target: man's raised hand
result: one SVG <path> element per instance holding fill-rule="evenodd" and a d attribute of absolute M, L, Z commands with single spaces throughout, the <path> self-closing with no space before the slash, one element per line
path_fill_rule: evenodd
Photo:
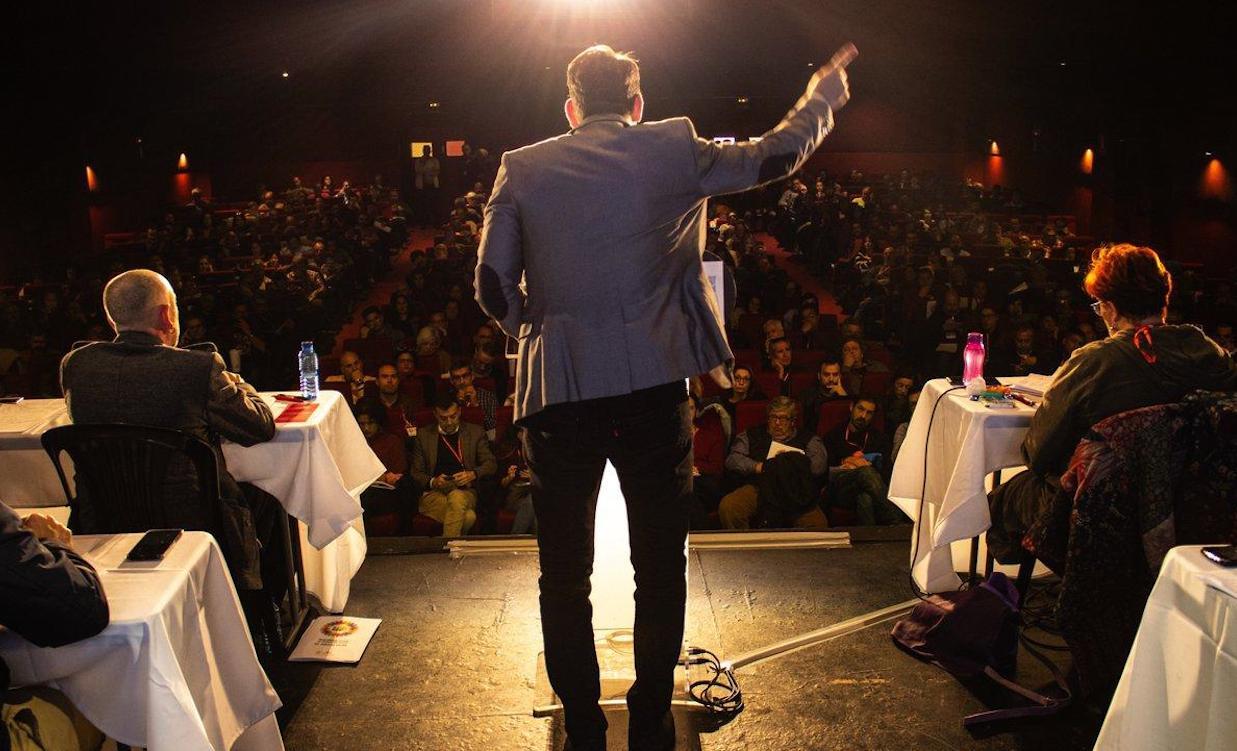
<path fill-rule="evenodd" d="M 858 56 L 858 50 L 854 44 L 848 42 L 839 49 L 827 64 L 818 69 L 813 78 L 815 88 L 823 94 L 832 109 L 837 110 L 846 105 L 850 95 L 846 67 Z"/>

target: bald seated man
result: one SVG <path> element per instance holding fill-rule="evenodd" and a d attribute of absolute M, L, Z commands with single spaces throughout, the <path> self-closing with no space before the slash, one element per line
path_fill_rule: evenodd
<path fill-rule="evenodd" d="M 112 342 L 91 342 L 66 354 L 60 366 L 61 386 L 74 424 L 120 423 L 177 429 L 203 439 L 213 447 L 217 456 L 223 509 L 223 529 L 216 533 L 238 590 L 258 591 L 263 587 L 262 571 L 278 572 L 282 546 L 271 545 L 263 552 L 258 540 L 280 539 L 272 532 L 277 507 L 275 499 L 257 488 L 239 485 L 228 472 L 220 446 L 220 436 L 247 447 L 273 438 L 276 429 L 270 409 L 240 376 L 226 370 L 223 359 L 214 351 L 177 348 L 180 332 L 176 295 L 166 278 L 151 270 L 130 270 L 111 279 L 103 290 L 103 306 L 116 336 Z M 188 460 L 170 466 L 165 498 L 173 526 L 189 529 L 209 529 L 213 526 L 197 511 L 197 481 Z M 88 500 L 79 494 L 69 523 L 75 534 L 106 531 Z"/>

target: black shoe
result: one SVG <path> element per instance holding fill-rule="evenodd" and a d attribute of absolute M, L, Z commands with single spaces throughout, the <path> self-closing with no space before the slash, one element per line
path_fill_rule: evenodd
<path fill-rule="evenodd" d="M 647 724 L 640 721 L 634 714 L 629 718 L 628 741 L 628 751 L 672 751 L 676 746 L 676 733 L 673 715 L 670 711 L 666 711 L 659 721 Z"/>

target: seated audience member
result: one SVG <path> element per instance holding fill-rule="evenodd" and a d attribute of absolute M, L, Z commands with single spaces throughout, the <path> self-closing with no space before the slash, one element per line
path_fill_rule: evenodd
<path fill-rule="evenodd" d="M 786 337 L 784 322 L 779 318 L 768 318 L 762 326 L 763 336 L 763 341 L 761 347 L 762 367 L 766 370 L 772 370 L 771 356 L 770 349 L 773 341 Z"/>
<path fill-rule="evenodd" d="M 370 448 L 382 463 L 386 471 L 375 484 L 363 491 L 360 499 L 364 512 L 367 534 L 371 534 L 370 520 L 394 514 L 398 517 L 397 531 L 406 528 L 413 495 L 413 482 L 409 474 L 404 432 L 391 432 L 386 426 L 388 415 L 388 408 L 375 399 L 365 399 L 354 410 L 358 423 Z"/>
<path fill-rule="evenodd" d="M 498 343 L 492 340 L 480 342 L 475 345 L 471 363 L 471 368 L 475 377 L 492 379 L 495 387 L 494 392 L 496 400 L 505 400 L 508 392 L 509 376 L 507 366 L 507 361 Z"/>
<path fill-rule="evenodd" d="M 344 383 L 343 393 L 350 407 L 354 407 L 363 399 L 370 397 L 377 398 L 377 386 L 375 377 L 365 375 L 363 360 L 355 351 L 344 351 L 340 358 L 340 375 L 327 376 L 326 383 Z"/>
<path fill-rule="evenodd" d="M 891 471 L 896 464 L 896 460 L 906 436 L 909 426 L 910 416 L 913 416 L 921 391 L 918 389 L 913 389 L 908 395 L 907 399 L 909 406 L 909 414 L 907 419 L 898 424 L 892 436 L 891 443 L 890 459 L 888 465 Z M 888 424 L 888 416 L 886 420 Z"/>
<path fill-rule="evenodd" d="M 856 338 L 850 338 L 845 340 L 842 346 L 842 377 L 844 387 L 849 394 L 857 394 L 861 392 L 864 377 L 867 373 L 888 372 L 888 367 L 878 361 L 870 361 L 866 359 L 861 341 Z"/>
<path fill-rule="evenodd" d="M 451 365 L 451 355 L 442 348 L 442 335 L 432 323 L 424 327 L 417 333 L 415 347 L 417 370 L 438 375 L 447 373 Z"/>
<path fill-rule="evenodd" d="M 835 351 L 840 343 L 837 333 L 833 331 L 826 332 L 819 327 L 819 314 L 817 303 L 806 304 L 800 309 L 798 325 L 790 336 L 793 347 L 801 351 L 823 351 L 828 352 Z"/>
<path fill-rule="evenodd" d="M 745 401 L 762 401 L 768 398 L 754 381 L 753 374 L 751 370 L 745 366 L 738 366 L 733 369 L 732 388 L 726 389 L 720 394 L 710 399 L 706 404 L 720 404 L 726 411 L 730 418 L 732 425 L 736 424 L 736 404 Z"/>
<path fill-rule="evenodd" d="M 924 353 L 923 363 L 931 365 L 931 373 L 936 376 L 947 376 L 962 373 L 962 351 L 967 342 L 967 335 L 973 327 L 971 319 L 962 309 L 960 297 L 956 291 L 948 289 L 942 294 L 942 303 L 927 320 L 925 330 L 922 335 L 923 346 L 928 350 Z"/>
<path fill-rule="evenodd" d="M 785 337 L 780 337 L 769 342 L 769 352 L 770 370 L 777 375 L 779 384 L 779 396 L 789 396 L 791 388 L 790 374 L 801 371 L 793 362 L 793 353 L 789 339 Z"/>
<path fill-rule="evenodd" d="M 415 355 L 409 351 L 399 352 L 396 358 L 396 366 L 397 374 L 402 384 L 407 380 L 417 378 Z"/>
<path fill-rule="evenodd" d="M 709 515 L 717 509 L 720 502 L 726 454 L 726 435 L 716 408 L 700 413 L 700 400 L 693 394 L 690 398 L 693 432 L 693 464 L 692 468 L 696 506 L 693 510 L 691 525 L 693 529 L 706 529 L 716 526 L 709 522 Z"/>
<path fill-rule="evenodd" d="M 821 408 L 826 402 L 850 398 L 842 383 L 841 365 L 835 360 L 827 360 L 821 363 L 817 373 L 817 382 L 813 387 L 801 393 L 798 397 L 803 413 L 803 427 L 814 434 L 817 428 Z"/>
<path fill-rule="evenodd" d="M 433 409 L 437 424 L 420 429 L 414 439 L 410 472 L 418 485 L 427 489 L 419 500 L 419 512 L 442 523 L 444 537 L 457 537 L 471 530 L 476 520 L 476 507 L 479 499 L 478 481 L 493 477 L 496 472 L 496 462 L 482 427 L 462 422 L 460 405 L 452 395 L 438 400 Z"/>
<path fill-rule="evenodd" d="M 165 277 L 148 270 L 131 270 L 111 279 L 103 291 L 103 306 L 116 335 L 114 342 L 94 342 L 68 353 L 61 364 L 62 389 L 74 424 L 124 423 L 177 429 L 202 439 L 212 446 L 218 458 L 220 492 L 224 522 L 220 544 L 239 591 L 260 591 L 266 578 L 268 592 L 282 592 L 283 558 L 275 528 L 279 506 L 275 498 L 250 484 L 238 484 L 229 473 L 219 444 L 222 437 L 246 447 L 273 439 L 276 430 L 272 413 L 255 390 L 237 375 L 227 370 L 220 356 L 214 352 L 178 349 L 179 317 L 175 293 Z M 202 524 L 196 506 L 198 479 L 186 459 L 170 465 L 163 489 L 172 522 L 189 528 Z M 102 528 L 89 498 L 80 493 L 74 503 L 71 527 L 86 535 Z"/>
<path fill-rule="evenodd" d="M 476 407 L 482 409 L 483 419 L 483 427 L 491 437 L 495 428 L 495 414 L 497 406 L 495 394 L 487 389 L 477 387 L 474 382 L 475 376 L 471 368 L 471 362 L 464 358 L 456 358 L 448 374 L 450 384 L 455 393 L 455 397 L 462 407 Z"/>
<path fill-rule="evenodd" d="M 1012 341 L 1012 349 L 1005 354 L 1004 359 L 1009 375 L 1018 376 L 1024 376 L 1032 373 L 1049 374 L 1053 372 L 1050 359 L 1035 348 L 1035 332 L 1034 327 L 1027 323 L 1017 327 Z"/>
<path fill-rule="evenodd" d="M 362 329 L 362 334 L 365 338 L 376 339 L 384 339 L 390 341 L 393 346 L 407 337 L 405 333 L 387 324 L 381 308 L 372 305 L 363 310 L 363 317 L 365 324 Z"/>
<path fill-rule="evenodd" d="M 40 647 L 59 647 L 94 636 L 109 624 L 109 606 L 99 578 L 92 565 L 71 548 L 71 532 L 50 517 L 34 513 L 22 520 L 12 509 L 0 502 L 0 625 Z M 0 748 L 93 751 L 102 747 L 104 738 L 61 692 L 42 686 L 10 689 L 9 667 L 0 658 L 0 712 L 5 724 L 0 729 Z"/>
<path fill-rule="evenodd" d="M 378 368 L 376 401 L 385 411 L 383 426 L 386 431 L 398 436 L 407 436 L 414 424 L 416 414 L 423 406 L 406 393 L 401 391 L 397 366 L 390 364 L 384 364 Z"/>
<path fill-rule="evenodd" d="M 724 466 L 744 484 L 723 497 L 719 505 L 719 515 L 723 528 L 744 529 L 754 526 L 824 528 L 827 522 L 817 502 L 820 485 L 827 470 L 828 460 L 825 447 L 817 436 L 798 426 L 798 404 L 791 398 L 778 396 L 768 403 L 766 425 L 752 428 L 736 436 Z M 768 458 L 774 442 L 793 449 Z"/>
<path fill-rule="evenodd" d="M 1082 346 L 1059 368 L 1033 417 L 1021 449 L 1029 471 L 1017 475 L 989 495 L 992 526 L 988 533 L 988 546 L 1002 563 L 1018 562 L 1023 535 L 1059 490 L 1059 482 L 1079 441 L 1093 425 L 1110 416 L 1140 407 L 1177 402 L 1193 390 L 1237 391 L 1237 366 L 1232 357 L 1194 325 L 1165 325 L 1166 312 L 1172 290 L 1172 278 L 1153 249 L 1121 244 L 1096 249 L 1083 285 L 1109 335 L 1105 339 Z"/>
<path fill-rule="evenodd" d="M 499 468 L 499 484 L 504 510 L 515 515 L 510 534 L 537 534 L 537 521 L 532 501 L 529 469 L 518 432 L 523 429 L 515 426 L 496 447 L 495 452 L 497 464 Z"/>
<path fill-rule="evenodd" d="M 830 460 L 829 505 L 853 511 L 860 525 L 890 524 L 906 521 L 901 512 L 888 498 L 887 488 L 881 472 L 872 462 L 879 462 L 882 466 L 888 459 L 888 445 L 885 437 L 871 425 L 877 409 L 875 400 L 868 397 L 859 397 L 852 406 L 850 420 L 825 436 L 824 441 Z"/>
<path fill-rule="evenodd" d="M 886 427 L 895 427 L 910 420 L 913 410 L 913 405 L 909 398 L 915 383 L 914 379 L 908 374 L 900 374 L 893 380 L 892 393 L 884 400 L 883 413 Z"/>
<path fill-rule="evenodd" d="M 1214 328 L 1215 335 L 1214 339 L 1219 344 L 1222 349 L 1231 354 L 1237 351 L 1237 338 L 1235 338 L 1233 325 L 1229 323 L 1219 323 Z"/>

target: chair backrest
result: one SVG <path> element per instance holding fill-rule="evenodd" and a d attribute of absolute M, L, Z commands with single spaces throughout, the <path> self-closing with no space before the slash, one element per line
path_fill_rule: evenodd
<path fill-rule="evenodd" d="M 495 412 L 495 417 L 496 441 L 502 441 L 512 427 L 513 423 L 513 407 L 504 405 L 497 408 Z"/>
<path fill-rule="evenodd" d="M 379 367 L 384 364 L 395 364 L 395 343 L 385 338 L 376 337 L 374 338 L 355 338 L 345 340 L 343 347 L 344 351 L 354 351 L 363 359 L 366 375 L 376 375 Z"/>
<path fill-rule="evenodd" d="M 766 420 L 767 401 L 741 401 L 736 404 L 736 424 L 732 433 L 736 435 L 752 427 L 764 424 Z"/>
<path fill-rule="evenodd" d="M 882 397 L 888 395 L 891 389 L 893 373 L 887 370 L 885 371 L 867 371 L 862 378 L 861 393 L 866 396 Z"/>
<path fill-rule="evenodd" d="M 821 405 L 816 432 L 818 436 L 822 438 L 830 432 L 850 419 L 852 402 L 846 399 L 838 399 L 825 402 Z"/>
<path fill-rule="evenodd" d="M 61 460 L 61 453 L 69 454 L 75 468 L 78 496 L 90 500 L 92 525 L 85 533 L 112 533 L 145 531 L 154 528 L 180 527 L 197 529 L 219 535 L 222 529 L 218 459 L 213 448 L 200 438 L 173 429 L 121 424 L 76 424 L 50 429 L 42 435 L 41 442 L 54 465 L 70 505 L 75 505 Z M 177 491 L 176 484 L 189 480 L 196 490 L 196 503 L 168 504 L 168 493 Z M 183 473 L 186 465 L 193 467 L 194 477 Z"/>

